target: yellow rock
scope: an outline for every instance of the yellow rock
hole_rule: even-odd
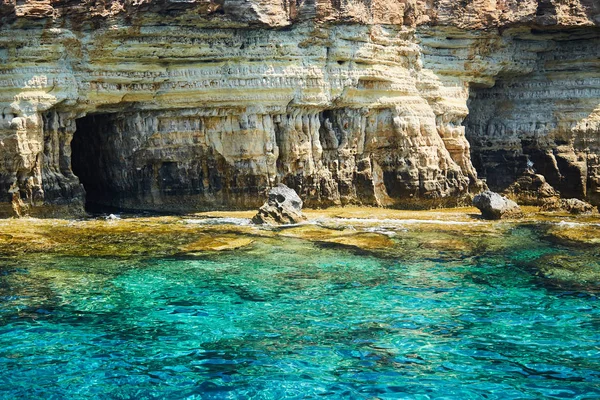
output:
[[[445,238],[440,239],[436,239],[430,240],[424,243],[422,247],[445,251],[451,250],[456,251],[462,251],[469,250],[471,246],[465,240],[457,239]]]
[[[331,229],[323,227],[316,225],[302,225],[284,229],[278,233],[279,236],[292,237],[309,240],[320,240],[324,238],[333,237],[344,235],[354,234],[357,232],[349,229],[343,230],[339,230]]]
[[[596,225],[579,224],[573,223],[572,225],[568,224],[553,227],[549,232],[552,236],[560,240],[566,240],[568,241],[591,245],[600,243],[600,226]]]
[[[216,237],[205,235],[200,240],[181,247],[180,250],[184,252],[190,253],[208,251],[221,251],[238,249],[249,245],[255,241],[249,238],[243,237],[226,236]]]
[[[373,233],[359,233],[357,234],[326,238],[320,241],[322,242],[339,244],[340,245],[358,248],[362,250],[379,250],[392,248],[394,246],[394,242],[389,237],[385,235]]]

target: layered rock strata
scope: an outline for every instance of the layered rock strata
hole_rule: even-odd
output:
[[[356,203],[402,207],[426,207],[456,203],[481,187],[477,171],[495,191],[506,189],[531,167],[564,196],[585,198],[600,204],[600,128],[599,7],[592,0],[420,1],[233,0],[61,2],[3,0],[0,6],[0,211],[5,215],[79,213],[85,202],[136,210],[189,211],[210,208],[255,208],[261,205],[264,192],[281,181],[296,190],[310,207]]]
[[[597,30],[580,29],[556,31],[533,31],[521,37],[536,41],[540,47],[530,73],[518,76],[512,71],[503,71],[497,76],[494,87],[472,89],[469,104],[470,114],[466,121],[467,137],[472,146],[472,160],[480,175],[486,177],[489,186],[497,190],[504,190],[530,169],[544,176],[547,182],[564,197],[586,198],[596,204],[600,204],[600,38]]]

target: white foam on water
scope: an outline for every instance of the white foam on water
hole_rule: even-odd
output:
[[[364,229],[365,232],[376,233],[385,235],[389,237],[392,237],[397,235],[397,233],[398,232],[382,228],[373,227]],[[404,231],[407,229],[403,229]]]
[[[231,225],[246,226],[252,224],[251,219],[245,218],[223,217],[208,217],[210,218],[196,219],[186,219],[182,222],[189,224],[208,225]]]
[[[574,222],[570,222],[562,220],[561,222],[555,223],[557,226],[562,227],[572,227],[591,226],[600,226],[600,223],[586,223]]]
[[[313,225],[325,227],[340,226],[349,229],[354,229],[358,228],[364,231],[384,234],[390,236],[394,236],[399,229],[406,230],[405,225],[429,224],[446,225],[472,225],[481,224],[481,222],[473,221],[472,222],[422,219],[388,219],[366,218],[319,218],[292,224],[286,224],[274,226],[266,225],[256,225],[257,227],[270,228],[285,228],[309,225]],[[189,219],[183,220],[183,223],[189,224],[206,225],[230,225],[245,226],[254,225],[250,219],[246,218],[224,217],[207,217],[209,218]]]

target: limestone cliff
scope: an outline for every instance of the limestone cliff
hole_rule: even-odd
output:
[[[564,196],[600,201],[600,6],[596,0],[138,0],[130,1],[0,0],[0,214],[78,214],[87,202],[137,210],[190,211],[207,208],[243,208],[260,206],[265,191],[280,181],[297,190],[309,207],[354,203],[407,207],[424,207],[455,203],[482,187],[481,178],[494,190],[505,190],[532,169]]]

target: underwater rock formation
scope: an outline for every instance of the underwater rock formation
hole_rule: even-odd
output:
[[[0,215],[80,214],[85,204],[137,210],[186,211],[221,208],[256,208],[269,188],[281,182],[295,189],[310,207],[357,204],[420,208],[459,203],[483,187],[482,177],[492,190],[506,190],[531,168],[561,195],[600,203],[600,6],[593,0],[452,1],[448,0],[259,0],[25,1],[1,0],[0,11]]]

